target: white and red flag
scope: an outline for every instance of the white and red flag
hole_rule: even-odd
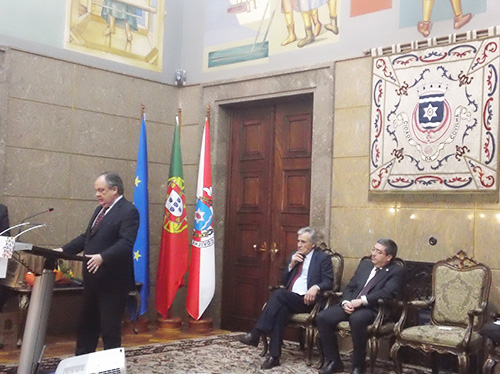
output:
[[[194,319],[199,320],[210,303],[215,293],[215,243],[213,225],[212,186],[211,172],[210,139],[209,123],[207,118],[205,124],[202,140],[196,195],[197,199],[194,223],[194,228],[189,269],[189,276],[187,294],[186,307],[189,314]]]

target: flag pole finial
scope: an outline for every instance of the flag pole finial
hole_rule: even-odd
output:
[[[179,128],[179,137],[181,134],[181,127],[182,119],[181,121],[182,117],[182,111],[180,107],[179,107],[177,111],[178,124]]]

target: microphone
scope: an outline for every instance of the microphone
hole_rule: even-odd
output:
[[[27,220],[35,217],[39,215],[51,212],[55,209],[53,208],[49,208],[45,210],[29,216],[24,218],[21,222],[20,225],[24,223]],[[20,226],[18,233],[19,234],[21,230],[21,228]]]

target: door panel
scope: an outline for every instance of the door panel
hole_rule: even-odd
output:
[[[268,286],[278,284],[289,254],[296,249],[297,229],[309,225],[312,118],[312,96],[302,96],[291,100],[276,102],[254,103],[232,109],[230,141],[230,173],[228,187],[228,200],[226,242],[224,258],[223,297],[222,306],[222,328],[241,331],[251,329],[269,296]]]

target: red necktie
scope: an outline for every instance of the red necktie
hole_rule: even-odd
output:
[[[297,266],[297,271],[295,275],[291,281],[289,286],[288,289],[291,290],[292,290],[293,286],[296,281],[300,276],[302,271],[303,263],[304,262],[300,262]]]
[[[382,270],[379,268],[375,268],[375,274],[370,280],[364,287],[361,291],[358,296],[358,299],[362,296],[366,295],[373,286],[375,282],[375,278],[380,270]]]
[[[91,234],[93,234],[99,223],[100,223],[104,216],[108,208],[106,207],[107,208],[103,208],[99,214],[94,222],[93,226],[91,228]]]

